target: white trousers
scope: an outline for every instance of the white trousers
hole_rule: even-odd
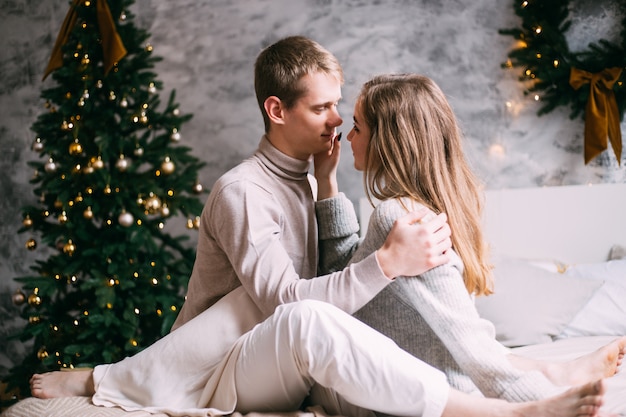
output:
[[[175,416],[211,416],[228,414],[234,411],[295,411],[309,394],[313,404],[323,406],[328,413],[352,417],[371,416],[373,410],[396,416],[439,417],[446,404],[450,388],[444,374],[402,350],[391,340],[336,307],[320,301],[306,300],[280,306],[266,320],[243,289],[237,289],[198,316],[139,353],[117,363],[97,366],[94,370],[95,395],[91,398],[95,405],[117,406],[129,411],[142,410],[154,413],[160,412]]]
[[[311,389],[312,403],[323,406],[328,413],[353,417],[370,415],[372,410],[395,416],[439,417],[445,407],[450,389],[444,374],[402,350],[391,340],[336,307],[319,301],[308,300],[279,306],[273,315],[246,335],[236,361],[235,380],[237,395],[237,410],[242,412],[261,411],[280,411],[296,409]]]

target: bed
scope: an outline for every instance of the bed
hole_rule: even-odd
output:
[[[570,186],[523,189],[491,190],[486,192],[484,226],[487,238],[492,248],[496,283],[494,295],[476,300],[479,312],[494,323],[499,340],[518,354],[538,358],[561,360],[573,358],[594,350],[626,332],[626,184],[604,184],[589,186]],[[80,416],[131,417],[166,416],[97,407],[90,404],[88,399],[76,397],[50,400],[26,398],[3,413],[2,417]],[[623,371],[608,379],[604,411],[626,417],[626,364]],[[359,214],[362,225],[366,226],[372,208],[364,198],[360,203]],[[314,408],[304,412],[284,414],[280,416],[317,417],[324,416],[323,410]],[[247,416],[269,417],[254,413]]]

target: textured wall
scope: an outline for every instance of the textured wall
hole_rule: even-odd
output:
[[[509,0],[241,0],[234,2],[227,0],[136,0],[137,23],[150,30],[155,53],[165,58],[156,69],[167,90],[176,89],[182,110],[195,115],[182,129],[183,142],[193,147],[200,158],[209,162],[200,179],[208,188],[219,175],[255,150],[262,131],[262,121],[254,99],[252,69],[256,54],[269,43],[289,34],[305,34],[320,42],[337,55],[346,70],[345,99],[340,108],[345,121],[341,129],[346,135],[351,125],[353,99],[362,83],[376,73],[395,71],[419,72],[434,78],[447,93],[465,132],[469,157],[488,188],[519,187],[626,181],[626,170],[607,152],[585,167],[582,155],[582,121],[569,121],[567,109],[560,109],[539,118],[535,114],[538,104],[523,96],[516,72],[500,69],[514,39],[498,35],[498,29],[513,27],[519,23]],[[34,200],[28,181],[32,173],[25,163],[36,156],[29,149],[34,136],[29,128],[43,108],[38,95],[51,79],[42,84],[41,77],[59,28],[67,10],[69,0],[0,0],[0,211],[0,376],[20,350],[20,345],[4,340],[9,329],[18,325],[10,296],[17,286],[11,279],[26,272],[37,253],[27,253],[23,246],[28,236],[15,234],[21,223],[20,206]],[[618,21],[604,10],[612,1],[575,0],[575,24],[569,36],[574,49],[600,37],[615,37],[619,31]],[[345,141],[340,169],[341,187],[354,201],[362,195],[361,176],[353,170],[351,152]],[[608,27],[607,32],[599,32],[599,27]]]

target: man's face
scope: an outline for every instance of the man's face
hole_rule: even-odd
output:
[[[284,111],[285,130],[289,139],[290,155],[301,160],[307,160],[311,155],[331,149],[333,137],[337,134],[336,129],[343,121],[338,112],[337,105],[341,98],[341,83],[336,77],[323,73],[316,73],[305,76],[302,80],[306,89],[306,94],[299,99],[292,108]]]

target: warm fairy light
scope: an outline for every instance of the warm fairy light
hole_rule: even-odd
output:
[[[535,96],[534,94],[534,99],[535,101],[539,101],[540,99],[540,97],[537,93]]]
[[[522,8],[524,8],[528,6],[529,2],[527,1],[523,1],[521,5]]]
[[[560,64],[558,59],[555,59],[553,62],[553,64],[554,68],[558,68],[559,64]]]
[[[540,34],[542,32],[542,28],[539,26],[535,28],[534,31],[536,34]]]
[[[537,59],[541,59],[542,58],[542,54],[541,53],[537,53],[536,56]]]
[[[135,308],[134,311],[135,314],[138,315],[140,314],[140,312],[139,308]]]

